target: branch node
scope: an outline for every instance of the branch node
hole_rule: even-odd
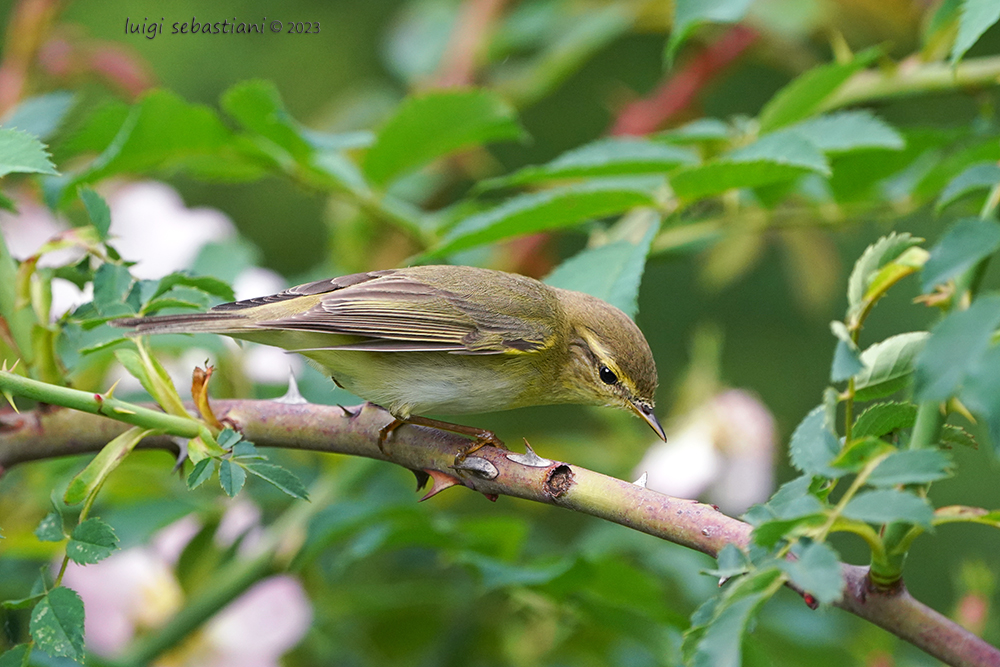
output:
[[[543,493],[552,499],[557,499],[564,495],[571,489],[575,482],[573,472],[570,466],[566,464],[561,464],[551,469],[546,477],[543,487]]]
[[[454,465],[450,466],[453,469],[468,472],[476,476],[486,480],[490,480],[494,479],[499,475],[499,471],[496,466],[485,458],[472,456],[466,457],[460,461],[456,461]]]

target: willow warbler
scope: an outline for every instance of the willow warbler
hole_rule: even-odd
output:
[[[127,318],[112,322],[116,326],[133,328],[135,333],[216,333],[299,352],[325,369],[339,386],[388,410],[396,419],[382,431],[381,439],[403,423],[423,424],[472,436],[481,443],[502,444],[492,433],[418,416],[427,413],[469,413],[497,411],[532,405],[567,403],[608,405],[628,409],[646,421],[661,439],[666,437],[653,412],[657,373],[651,351],[641,331],[625,313],[594,296],[553,287],[521,275],[464,266],[422,266],[349,275],[301,285],[274,295],[218,305],[206,313]]]

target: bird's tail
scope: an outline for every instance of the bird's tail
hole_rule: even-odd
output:
[[[217,333],[224,334],[244,331],[253,328],[252,320],[233,312],[207,312],[205,313],[195,313],[138,317],[117,319],[110,322],[112,326],[132,329],[134,334],[189,333]]]

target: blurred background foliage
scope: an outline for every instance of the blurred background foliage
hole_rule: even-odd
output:
[[[26,97],[63,89],[75,94],[67,115],[45,139],[64,174],[106,145],[126,107],[152,88],[164,88],[190,103],[226,108],[224,93],[238,83],[258,79],[272,83],[291,119],[325,137],[377,130],[413,92],[473,84],[496,92],[515,109],[524,137],[463,151],[393,183],[389,193],[453,221],[502,202],[505,190],[470,191],[479,181],[542,163],[609,134],[647,134],[708,117],[727,121],[721,139],[753,135],[753,118],[781,88],[809,68],[876,46],[879,67],[916,53],[931,61],[948,54],[958,3],[888,0],[757,0],[739,25],[700,25],[667,67],[664,54],[672,14],[664,2],[358,0],[218,3],[0,1],[6,62],[21,47],[38,52],[13,100],[13,81],[0,81],[0,116]],[[330,506],[320,513],[295,571],[309,592],[313,623],[283,664],[627,664],[676,664],[687,617],[716,584],[700,572],[709,559],[614,526],[504,497],[496,504],[457,490],[416,505],[405,470],[301,453],[277,457],[307,480],[330,468],[343,479]],[[819,400],[828,381],[833,342],[828,324],[846,310],[845,283],[851,265],[869,243],[893,229],[936,240],[945,226],[932,205],[943,186],[966,165],[999,158],[996,88],[986,86],[878,101],[870,108],[908,140],[903,151],[869,150],[831,156],[832,182],[763,185],[750,203],[727,196],[698,198],[654,238],[639,292],[637,320],[649,339],[660,371],[659,413],[679,430],[693,410],[726,387],[745,389],[773,414],[778,444]],[[200,254],[193,268],[233,281],[237,265],[270,268],[286,285],[340,273],[398,266],[429,249],[426,237],[352,200],[275,169],[208,180],[186,163],[150,172],[176,189],[187,208],[209,207],[226,214],[245,241],[218,241]],[[208,537],[183,552],[181,592],[197,591],[200,575],[233,554],[209,539],[226,510],[216,490],[185,491],[162,454],[137,453],[113,476],[101,498],[101,514],[130,548],[193,510]],[[789,593],[778,597],[761,617],[745,657],[747,664],[930,664],[932,660],[875,628],[835,610],[810,612]],[[917,597],[943,612],[974,623],[994,645],[1000,638],[994,613],[1000,536],[993,531],[963,526],[943,528],[911,553],[905,581]],[[524,435],[543,454],[628,479],[654,438],[637,420],[595,409],[550,406],[474,418],[511,442]],[[56,489],[78,471],[78,460],[15,467],[0,482],[5,541],[0,544],[0,595],[21,598],[55,547],[29,539]],[[609,231],[589,224],[463,250],[450,259],[542,276]],[[934,504],[1000,505],[997,461],[988,450],[954,452],[959,474],[934,486]],[[865,326],[864,341],[928,327],[934,313],[911,302],[921,291],[915,281],[891,292]],[[278,396],[284,387],[245,375],[218,342],[198,341],[220,367],[215,390],[228,395]],[[264,23],[264,35],[170,35],[172,22],[227,20]],[[282,495],[258,484],[247,488],[265,525],[288,505]],[[304,391],[311,400],[333,403],[345,399],[305,369]],[[273,20],[319,23],[320,34],[271,34],[266,26]],[[209,664],[204,635],[183,648],[175,664]],[[994,26],[972,47],[966,58],[998,53],[1000,31]],[[12,195],[20,208],[53,196],[24,183]],[[2,611],[7,642],[24,638],[26,619]],[[834,542],[845,558],[863,562],[867,554],[851,541]],[[792,476],[781,444],[773,455],[778,482]],[[75,380],[106,389],[106,365]],[[126,34],[126,25],[160,22],[159,34]],[[97,185],[110,201],[126,183],[120,177]],[[954,204],[975,215],[983,197]],[[710,156],[720,145],[704,139],[698,148]],[[82,208],[68,207],[70,221],[82,222]],[[183,337],[162,350],[191,346]]]

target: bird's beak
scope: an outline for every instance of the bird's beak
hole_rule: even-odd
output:
[[[662,440],[666,442],[667,438],[663,429],[653,412],[652,408],[629,402],[630,409],[647,423]]]

